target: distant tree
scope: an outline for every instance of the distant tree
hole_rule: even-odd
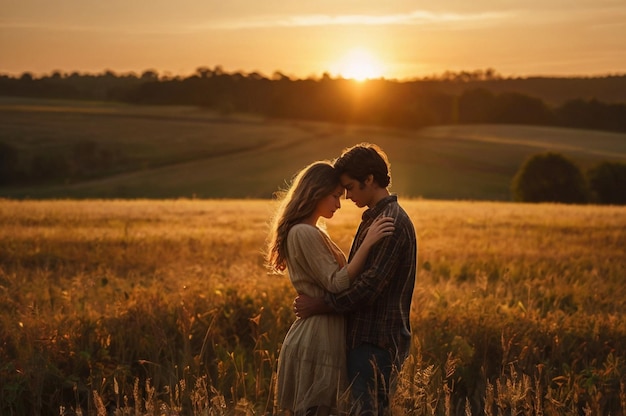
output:
[[[541,99],[517,93],[503,93],[496,96],[495,108],[491,122],[500,123],[512,123],[541,125],[550,124],[552,116],[550,111],[546,105]]]
[[[622,103],[604,103],[594,99],[588,100],[577,99],[568,101],[556,109],[557,120],[560,124],[569,127],[615,131],[626,131],[626,104]]]
[[[606,161],[590,169],[587,173],[587,177],[590,189],[593,196],[593,200],[601,204],[611,204],[622,205],[626,204],[626,163],[614,162],[610,162]]]
[[[501,77],[497,72],[496,70],[492,68],[489,68],[485,70],[484,75],[484,79],[487,80],[492,80],[501,78]]]
[[[104,71],[104,72],[101,76],[105,78],[108,78],[113,79],[117,78],[117,74],[112,70],[108,70],[108,69]]]
[[[489,90],[485,88],[475,88],[464,91],[459,98],[458,105],[459,121],[463,123],[507,123],[530,124],[544,125],[551,124],[552,116],[551,111],[542,100],[532,97],[517,93],[503,93],[495,95]]]
[[[17,180],[16,176],[18,167],[18,153],[17,149],[13,146],[4,142],[0,142],[0,185],[5,185],[13,183]]]
[[[255,71],[250,73],[246,76],[250,79],[257,81],[265,80],[266,78],[259,72]]]
[[[290,77],[286,75],[279,71],[274,71],[271,77],[272,80],[279,81],[290,81]]]
[[[156,71],[152,70],[145,70],[141,75],[141,80],[144,81],[151,82],[158,81],[158,74]]]
[[[210,68],[203,66],[202,67],[198,67],[195,72],[197,75],[198,76],[203,79],[210,78],[212,75],[213,77],[213,72]]]
[[[213,70],[213,75],[216,76],[220,76],[225,74],[225,72],[222,66],[220,65],[216,65]]]
[[[496,99],[492,93],[486,89],[482,88],[467,90],[459,97],[458,103],[459,121],[462,123],[488,123],[492,119],[496,106]]]
[[[513,199],[522,202],[549,202],[572,203],[584,203],[588,201],[588,192],[584,176],[576,164],[560,154],[550,152],[542,154],[538,154],[531,157],[523,164],[513,179],[511,188]]]

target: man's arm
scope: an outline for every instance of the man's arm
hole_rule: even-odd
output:
[[[403,246],[395,234],[384,240],[374,248],[370,254],[369,262],[368,266],[357,278],[353,280],[349,288],[341,292],[334,294],[330,293],[325,297],[325,301],[337,312],[347,312],[355,310],[365,305],[372,304],[380,295],[393,277],[398,264],[398,255],[397,251]]]
[[[306,318],[312,315],[330,313],[340,313],[352,310],[362,303],[370,301],[377,297],[387,283],[387,279],[392,275],[395,268],[395,249],[400,246],[398,240],[397,229],[394,233],[381,240],[376,246],[372,247],[369,254],[372,258],[370,267],[356,277],[348,289],[337,293],[326,292],[324,298],[314,298],[304,295],[299,295],[293,302],[294,313],[301,318]]]
[[[334,311],[330,306],[326,304],[323,298],[314,298],[303,294],[296,297],[293,303],[293,310],[297,317],[302,318],[307,318],[313,315],[320,314],[330,313]]]

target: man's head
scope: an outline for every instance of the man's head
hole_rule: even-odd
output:
[[[361,207],[365,206],[372,207],[381,199],[389,194],[387,188],[391,185],[390,166],[386,154],[377,145],[366,143],[362,143],[344,150],[341,156],[334,162],[334,166],[340,176],[341,182],[346,189],[346,198],[353,200],[357,206]]]

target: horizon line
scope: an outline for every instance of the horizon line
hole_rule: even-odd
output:
[[[328,75],[330,79],[340,79],[353,80],[339,75],[333,76],[330,71],[324,71],[319,74],[312,74],[305,76],[299,76],[276,69],[269,74],[259,70],[246,71],[241,69],[230,71],[224,69],[222,65],[209,66],[205,65],[200,65],[192,72],[186,74],[180,73],[176,74],[169,70],[160,70],[153,68],[148,68],[140,71],[130,70],[116,70],[109,68],[105,68],[99,71],[63,70],[59,69],[37,72],[28,70],[18,71],[0,71],[0,77],[21,77],[29,73],[33,78],[43,78],[52,76],[58,73],[65,77],[75,74],[82,76],[99,76],[110,72],[118,76],[129,76],[134,75],[139,77],[146,72],[154,72],[159,79],[186,78],[196,75],[200,69],[217,70],[226,75],[240,74],[245,75],[258,74],[268,79],[272,79],[274,74],[281,74],[292,80],[320,79]],[[446,74],[453,75],[459,75],[463,74],[474,75],[488,71],[493,71],[493,77],[485,80],[527,79],[532,78],[566,78],[570,79],[618,77],[626,76],[626,71],[620,72],[609,71],[601,73],[575,74],[576,75],[542,74],[538,73],[534,74],[516,75],[511,74],[507,75],[500,73],[496,69],[487,67],[470,70],[445,70],[427,75],[419,75],[403,77],[388,77],[382,76],[369,78],[365,80],[407,81],[445,78]]]

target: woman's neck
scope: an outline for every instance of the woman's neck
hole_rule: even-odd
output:
[[[315,227],[317,224],[319,217],[320,216],[313,215],[303,220],[302,223],[310,225]]]

